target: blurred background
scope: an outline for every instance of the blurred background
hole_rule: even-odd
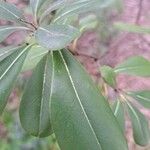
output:
[[[142,34],[125,32],[119,31],[114,25],[115,21],[116,22],[130,23],[150,27],[150,0],[117,0],[117,4],[101,11],[96,11],[91,13],[82,14],[79,18],[78,22],[83,32],[82,36],[76,42],[74,46],[74,44],[69,47],[79,54],[75,56],[83,64],[88,72],[96,83],[100,84],[100,76],[99,67],[103,65],[108,65],[113,67],[121,62],[131,56],[138,55],[142,56],[150,60],[150,35],[146,34]],[[59,150],[57,142],[54,135],[50,137],[41,139],[30,136],[25,133],[20,124],[18,114],[18,108],[20,101],[19,97],[21,96],[24,85],[30,75],[30,71],[24,73],[20,75],[16,84],[16,87],[10,97],[9,102],[5,111],[0,119],[0,150]],[[133,77],[126,75],[119,75],[117,79],[118,87],[121,89],[131,90],[135,90],[150,89],[150,78]],[[126,135],[128,142],[129,150],[150,150],[150,146],[144,147],[140,147],[135,144],[132,137],[131,123],[127,121],[126,126]],[[0,46],[5,46],[13,44],[17,45],[22,42],[25,38],[25,34],[21,32],[17,32],[8,37]],[[28,6],[28,0],[7,0],[7,2],[13,3],[24,11],[28,20],[32,22],[32,17],[30,8]],[[150,119],[150,111],[146,109],[141,108],[141,111]],[[11,24],[11,22],[0,21],[1,25],[7,24]],[[113,95],[113,91],[110,91],[110,95]]]

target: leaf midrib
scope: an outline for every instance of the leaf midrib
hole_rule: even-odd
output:
[[[142,125],[141,127],[141,123],[137,114],[134,110],[134,109],[130,104],[130,103],[126,101],[127,105],[128,105],[130,110],[131,110],[138,122],[138,124],[141,130],[142,136],[143,137],[144,137]]]
[[[62,34],[59,33],[54,32],[56,33],[52,32],[51,32],[47,29],[40,27],[40,29],[48,33],[52,36],[54,36],[61,37],[59,36],[70,38],[70,36],[65,34],[60,33]]]
[[[38,128],[39,132],[38,131],[39,135],[39,137],[41,133],[40,133],[42,121],[42,114],[44,113],[42,113],[44,101],[44,97],[43,99],[44,95],[43,96],[45,88],[46,78],[47,65],[48,61],[48,55],[47,53],[46,60],[44,70],[43,79],[42,88],[42,92],[41,96],[42,94],[41,100],[41,104],[39,118],[39,130]]]
[[[145,101],[150,102],[150,99],[142,96],[140,95],[136,95],[136,97],[142,99],[140,101],[144,100]]]
[[[8,67],[4,73],[0,76],[0,82],[3,78],[11,68],[16,62],[25,52],[31,45],[28,46],[24,48],[24,49],[15,59]]]
[[[71,12],[75,11],[75,10],[80,8],[81,6],[78,7],[73,8],[75,9],[71,9],[71,10],[66,12],[62,14],[56,18],[54,19],[54,23],[55,22],[60,19],[66,15],[67,15]],[[83,5],[82,6],[83,7],[89,4],[90,3],[87,3]]]
[[[0,32],[4,30],[16,30],[14,29],[19,30],[23,29],[26,30],[31,30],[29,28],[25,27],[17,26],[19,27],[13,27],[9,26],[11,27],[8,26],[6,27],[4,27],[0,28]]]
[[[119,67],[114,70],[116,72],[124,71],[129,70],[135,69],[139,69],[139,67],[144,67],[142,66],[146,67],[150,67],[150,65],[148,64],[144,65],[140,65],[131,67]]]
[[[100,148],[100,150],[102,150],[102,147],[94,130],[92,125],[91,124],[87,114],[84,108],[80,98],[77,91],[72,77],[66,62],[61,51],[59,51],[59,53],[61,57],[67,72],[69,78],[72,85],[73,89],[75,93],[76,98],[77,98],[82,111],[83,111],[83,113],[85,117],[85,118],[87,121],[89,125],[89,127],[90,127],[93,134],[94,135],[98,145]]]
[[[10,13],[15,17],[18,19],[21,18],[6,8],[2,6],[0,6],[0,7]]]

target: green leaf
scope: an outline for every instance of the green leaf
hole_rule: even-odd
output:
[[[137,109],[129,103],[127,101],[128,107],[128,112],[130,116],[132,124],[133,132],[134,139],[136,143],[142,146],[144,146],[148,144],[150,139],[150,132],[148,122],[145,117],[142,113],[137,110],[139,109]]]
[[[150,61],[149,61],[144,58],[140,56],[134,56],[136,57],[131,57],[126,60],[122,63],[118,65],[115,69],[115,72],[118,73],[127,73],[125,74],[140,76],[145,77],[149,77],[150,75]]]
[[[37,64],[43,57],[48,51],[48,50],[38,45],[34,45],[34,47],[33,45],[27,56],[25,60],[24,64],[22,68],[22,72],[23,72],[33,69]]]
[[[39,27],[36,33],[36,35],[35,35],[37,40],[40,45],[51,50],[58,50],[64,48],[69,44],[71,43],[71,41],[78,37],[80,34],[78,30],[78,29],[75,28],[71,26],[67,25],[62,25],[52,24],[52,25],[44,27],[43,29],[43,27]]]
[[[40,18],[40,23],[46,16],[50,15],[51,12],[58,9],[63,6],[64,6],[64,3],[65,5],[67,1],[65,0],[56,0],[58,1],[54,1],[52,4],[51,2],[47,9],[45,9],[45,10],[42,14]]]
[[[112,87],[115,88],[116,84],[116,74],[112,68],[108,66],[102,66],[100,69],[101,74],[105,82]]]
[[[114,114],[116,117],[121,128],[124,134],[125,130],[125,118],[124,109],[122,103],[121,104],[120,100],[117,101],[113,104],[112,109],[114,113]]]
[[[55,20],[54,18],[54,22],[58,22],[62,21],[68,17],[75,15],[79,15],[79,14],[94,10],[96,9],[103,8],[107,7],[115,1],[113,0],[91,0],[93,1],[89,0],[73,0],[75,1],[71,1],[66,4],[64,8],[63,6],[58,12],[56,15]]]
[[[130,92],[128,92],[128,95],[133,97],[134,99],[135,97],[135,101],[136,100],[145,107],[148,108],[150,108],[150,91],[146,90],[142,91]]]
[[[87,15],[79,19],[80,32],[81,30],[82,32],[88,29],[92,29],[96,28],[98,24],[98,20],[96,16],[97,15],[92,14],[88,14],[90,15]]]
[[[16,31],[23,30],[31,30],[29,28],[20,26],[0,26],[0,42],[1,42],[6,39],[9,35]]]
[[[150,34],[150,27],[144,27],[132,24],[128,24],[119,22],[117,22],[113,25],[118,29],[124,31],[136,33],[146,34]]]
[[[34,136],[43,137],[47,136],[51,134],[51,128],[49,112],[49,106],[50,94],[51,86],[52,62],[51,55],[48,53],[47,55],[43,57],[43,59],[39,62],[34,70],[32,75],[28,82],[24,92],[20,106],[20,120],[23,127],[28,133]]]
[[[18,48],[15,52],[8,56],[0,62],[0,93],[0,114],[2,113],[5,106],[6,106],[7,100],[10,94],[14,84],[23,64],[28,51],[31,46],[30,45],[28,46],[23,46]]]
[[[19,20],[24,18],[23,15],[22,11],[18,9],[15,5],[5,2],[2,2],[1,0],[0,5],[0,19],[12,21],[18,22]]]
[[[44,3],[46,0],[30,0],[30,5],[32,9],[34,16],[36,17],[38,12],[40,8]]]
[[[18,50],[19,47],[14,46],[16,47],[12,46],[6,46],[8,47],[4,47],[0,48],[0,62],[5,58],[11,54],[15,51]]]
[[[67,50],[60,51],[53,51],[53,75],[51,96],[50,105],[50,109],[51,121],[53,129],[61,149],[64,150],[110,150],[108,149],[115,150],[120,150],[120,146],[122,150],[127,150],[126,142],[115,118],[110,108],[108,103],[100,93],[99,88],[95,87],[93,83],[89,77],[85,72],[80,65]]]

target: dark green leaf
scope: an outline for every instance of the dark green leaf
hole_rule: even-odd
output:
[[[148,144],[150,139],[150,132],[148,124],[148,122],[145,117],[142,113],[137,110],[139,109],[137,109],[129,103],[127,101],[128,106],[128,110],[131,120],[132,124],[133,132],[134,139],[136,143],[142,146],[144,146]]]
[[[32,75],[30,79],[29,80],[24,92],[20,106],[20,120],[23,127],[28,133],[34,136],[43,137],[50,135],[52,131],[51,130],[50,118],[49,111],[49,105],[50,95],[51,85],[52,61],[51,56],[52,55],[48,54],[47,55],[43,57],[43,59],[39,62],[34,70]]]
[[[128,95],[132,96],[132,97],[136,99],[134,100],[136,100],[145,107],[148,108],[150,108],[150,91],[146,90],[142,91],[130,92],[128,92]]]
[[[126,142],[115,118],[110,108],[108,103],[100,93],[97,87],[95,87],[93,83],[89,77],[85,72],[80,65],[66,49],[61,51],[53,51],[53,75],[51,96],[50,107],[51,121],[53,128],[55,134],[61,149],[64,150],[120,150],[120,146],[122,150],[127,150]]]
[[[102,66],[100,69],[101,74],[106,83],[112,87],[115,88],[116,84],[116,74],[112,68],[108,66]]]
[[[29,30],[29,28],[20,26],[0,26],[0,42],[1,42],[6,39],[9,35],[16,31],[23,30]]]
[[[113,105],[112,109],[114,113],[114,114],[116,117],[121,128],[124,134],[125,128],[125,118],[124,109],[122,104],[119,99],[118,101],[116,101]]]
[[[2,2],[1,0],[0,5],[0,19],[12,21],[18,22],[19,20],[24,18],[23,15],[22,11],[21,11],[14,5],[6,2]]]
[[[150,61],[149,61],[144,58],[140,56],[137,56],[129,58],[122,63],[118,65],[115,69],[115,72],[118,73],[125,73],[131,75],[135,75],[139,76],[148,77],[150,76]]]
[[[80,35],[79,30],[71,26],[67,25],[61,25],[53,24],[44,28],[43,27],[39,27],[36,33],[36,35],[35,35],[37,40],[40,45],[51,50],[58,50],[64,48],[69,44],[71,44],[69,43]]]
[[[26,46],[19,47],[14,53],[8,56],[0,62],[0,114],[2,113],[5,106],[6,106],[7,100],[10,94],[14,84],[23,64],[28,51],[31,46],[30,45],[26,47]]]

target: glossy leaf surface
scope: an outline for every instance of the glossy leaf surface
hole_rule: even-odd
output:
[[[37,64],[36,68],[34,69],[31,77],[28,82],[24,92],[20,106],[20,120],[23,127],[27,132],[28,133],[34,136],[43,137],[47,136],[51,134],[51,128],[49,110],[49,105],[51,86],[51,79],[52,61],[51,56],[52,55],[48,54],[47,55],[43,57],[41,61]]]
[[[51,96],[50,107],[51,122],[53,127],[53,129],[61,149],[64,150],[92,150],[90,149],[99,150],[120,150],[120,146],[123,150],[127,150],[126,142],[123,136],[116,119],[113,114],[110,108],[108,103],[100,93],[100,91],[96,88],[91,80],[80,65],[67,50],[60,51],[53,51],[53,75]]]

